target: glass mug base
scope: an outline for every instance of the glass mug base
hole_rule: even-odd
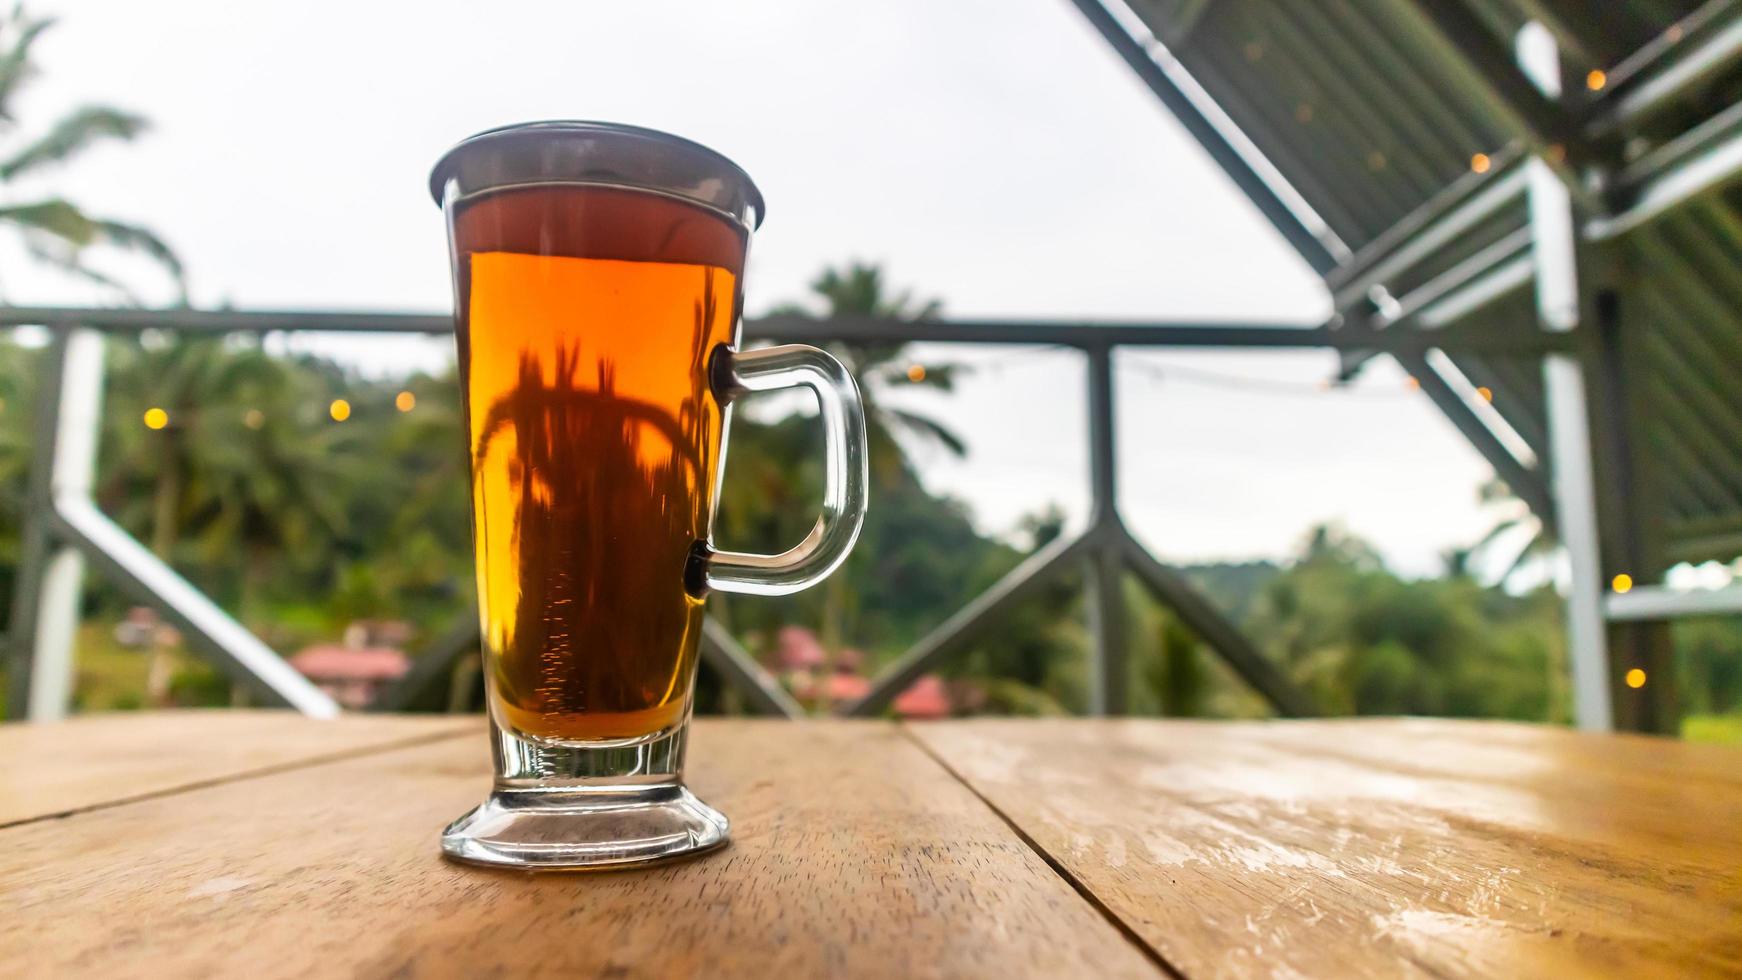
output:
[[[645,864],[698,854],[724,845],[730,839],[728,818],[695,797],[680,781],[685,727],[681,726],[644,741],[590,746],[539,744],[499,730],[494,734],[500,775],[488,800],[447,826],[441,837],[442,852],[450,859],[478,865],[545,871],[603,869]]]

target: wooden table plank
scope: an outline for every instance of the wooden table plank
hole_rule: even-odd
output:
[[[1181,722],[1001,720],[915,726],[916,735],[1172,965],[1187,976],[1430,976],[1727,975],[1742,973],[1742,751],[1629,736],[1588,736],[1555,729],[1476,723],[1392,721],[1225,724]]]
[[[530,972],[622,976],[1157,976],[1159,970],[980,801],[891,724],[700,721],[691,747],[692,786],[734,820],[733,846],[693,861],[638,871],[577,875],[534,875],[488,871],[441,861],[436,844],[439,827],[483,796],[488,772],[485,738],[445,740],[0,830],[0,975],[305,975],[512,976]]]
[[[100,714],[49,724],[0,724],[0,827],[269,769],[469,732],[483,733],[481,720],[443,716],[348,716],[330,721],[312,721],[291,711],[202,710]]]

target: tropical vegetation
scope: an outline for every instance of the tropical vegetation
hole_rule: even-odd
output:
[[[355,619],[402,619],[432,639],[471,614],[470,522],[458,388],[452,371],[381,378],[323,357],[268,351],[258,338],[152,332],[109,342],[97,502],[128,530],[280,651],[334,639]],[[1486,540],[1452,553],[1440,578],[1402,579],[1365,543],[1333,526],[1315,528],[1287,561],[1201,565],[1186,574],[1330,714],[1426,714],[1566,721],[1569,711],[1559,602],[1550,589],[1508,590],[1474,578],[1469,556],[1530,529],[1504,523]],[[922,447],[962,456],[971,450],[947,419],[913,410],[904,389],[950,390],[961,368],[920,357],[905,343],[837,343],[835,350],[861,381],[868,408],[873,506],[854,557],[825,587],[785,599],[742,602],[716,595],[709,608],[757,654],[771,656],[783,626],[810,625],[830,658],[861,650],[873,672],[1065,529],[1057,508],[1034,513],[1012,538],[978,531],[967,504],[928,489],[914,456]],[[1066,577],[1039,591],[955,660],[940,666],[957,711],[1055,715],[1085,708],[1088,648],[1079,585]],[[748,404],[735,421],[716,533],[722,547],[776,551],[803,537],[821,489],[819,429],[805,413]],[[1132,706],[1139,714],[1260,717],[1268,709],[1167,610],[1129,583]],[[101,581],[93,581],[85,611],[77,695],[84,708],[226,703],[233,694],[209,667],[159,644],[148,656],[118,648],[111,633],[128,603]],[[77,110],[33,137],[18,136],[12,105],[31,75],[33,47],[53,22],[15,10],[0,20],[0,138],[18,137],[0,156],[0,186],[69,161],[100,142],[132,139],[146,128],[141,116],[100,105]],[[153,258],[179,288],[182,267],[154,233],[49,196],[0,204],[0,218],[39,260],[128,301],[133,291],[91,261],[95,246],[134,248]],[[0,333],[0,595],[12,595],[42,349]],[[1694,736],[1742,739],[1742,627],[1733,619],[1679,624],[1676,648]],[[856,261],[821,271],[806,297],[775,312],[822,317],[861,315],[923,322],[941,315],[942,303],[891,288],[880,266]],[[703,710],[732,710],[734,698],[704,670],[699,697]],[[1551,544],[1537,537],[1520,554],[1528,561]]]

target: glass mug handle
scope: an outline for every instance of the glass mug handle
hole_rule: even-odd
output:
[[[862,528],[868,497],[867,444],[863,404],[856,383],[840,360],[813,346],[793,344],[739,352],[724,344],[717,348],[710,366],[714,390],[723,403],[745,394],[808,386],[816,394],[825,431],[826,476],[822,513],[804,540],[785,552],[773,555],[711,550],[704,545],[698,548],[705,586],[725,592],[775,596],[797,593],[823,580],[845,560]]]

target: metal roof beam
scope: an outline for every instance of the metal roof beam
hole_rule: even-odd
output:
[[[1521,205],[1524,199],[1525,181],[1522,169],[1515,168],[1502,177],[1486,183],[1479,191],[1446,208],[1431,221],[1398,238],[1390,252],[1374,257],[1371,267],[1333,287],[1336,308],[1345,309],[1364,300],[1373,287],[1389,282],[1430,257],[1478,224],[1512,205]]]
[[[1422,353],[1395,353],[1398,362],[1421,384],[1421,389],[1494,469],[1497,475],[1549,529],[1553,527],[1555,514],[1548,486],[1541,473],[1528,467],[1514,455]]]
[[[1243,155],[1173,81],[1142,44],[1128,32],[1100,0],[1070,0],[1081,13],[1187,131],[1311,267],[1322,276],[1338,264],[1332,249],[1305,223]]]
[[[1653,175],[1642,178],[1636,187],[1626,190],[1632,200],[1626,209],[1612,216],[1597,218],[1587,223],[1584,232],[1587,238],[1598,241],[1610,239],[1649,222],[1686,201],[1742,178],[1742,126],[1725,114],[1722,125],[1699,129],[1696,143],[1682,148],[1675,162]]]
[[[1636,586],[1627,593],[1609,592],[1605,597],[1605,616],[1612,621],[1660,620],[1685,617],[1731,615],[1742,613],[1742,585],[1733,584],[1719,589],[1675,590],[1661,586]]]
[[[1442,328],[1453,322],[1442,313],[1421,317],[1422,312],[1434,309],[1435,305],[1449,296],[1459,295],[1464,289],[1521,252],[1528,252],[1532,243],[1530,228],[1520,229],[1473,254],[1410,292],[1396,298],[1398,310],[1389,313],[1382,311],[1376,320],[1383,328],[1419,318],[1421,326],[1430,329]]]
[[[1573,121],[1564,108],[1549,98],[1518,68],[1509,45],[1486,26],[1463,0],[1415,0],[1414,7],[1423,15],[1503,115],[1507,116],[1533,149],[1542,154],[1559,145],[1569,157],[1578,158],[1580,146]]]
[[[1502,207],[1512,197],[1523,198],[1522,180],[1517,166],[1523,157],[1517,143],[1494,154],[1489,171],[1479,174],[1472,171],[1441,189],[1354,253],[1350,258],[1326,277],[1327,285],[1340,297],[1345,293],[1365,295],[1366,289],[1402,269],[1393,267],[1401,256],[1422,250],[1424,240],[1440,243]],[[1517,184],[1506,193],[1494,196],[1493,187]],[[1466,214],[1472,207],[1480,210],[1474,217]],[[1450,235],[1444,231],[1448,222],[1453,230]]]
[[[1684,40],[1680,45],[1662,41],[1661,53],[1655,49],[1648,52],[1661,55],[1648,67],[1619,66],[1609,74],[1615,91],[1602,113],[1591,120],[1585,131],[1590,136],[1607,135],[1653,114],[1718,72],[1731,67],[1742,52],[1742,13],[1732,4],[1720,11],[1714,3],[1688,19],[1702,21],[1697,25],[1681,24]],[[1693,29],[1715,23],[1710,30],[1694,37]]]

